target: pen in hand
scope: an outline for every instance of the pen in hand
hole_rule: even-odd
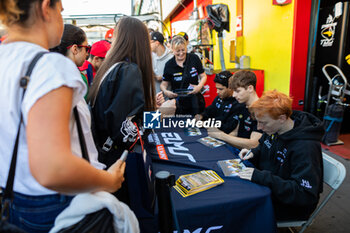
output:
[[[242,163],[245,157],[246,157],[251,153],[251,149],[249,150],[248,150],[246,154],[242,157],[240,163]]]

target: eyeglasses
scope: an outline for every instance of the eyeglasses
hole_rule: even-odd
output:
[[[85,48],[87,53],[90,53],[91,47],[90,45],[77,45],[77,47],[81,48],[81,47]],[[69,49],[75,44],[68,46],[67,49]]]

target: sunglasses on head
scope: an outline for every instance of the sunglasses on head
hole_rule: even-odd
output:
[[[219,74],[216,75],[216,76],[221,79],[228,79],[229,77]]]
[[[87,53],[90,53],[91,47],[90,45],[77,45],[77,47],[82,48],[82,47],[85,48]],[[69,49],[75,44],[68,46],[67,49]]]

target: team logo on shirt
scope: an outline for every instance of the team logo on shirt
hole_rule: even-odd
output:
[[[176,81],[182,81],[182,76],[175,76],[174,79]]]
[[[264,143],[267,147],[268,148],[270,149],[272,146],[271,142],[267,139],[264,141]]]
[[[178,73],[173,74],[174,81],[182,81],[182,72],[178,72]]]
[[[301,182],[301,184],[300,185],[308,189],[311,189],[312,187],[309,182],[310,181],[302,179]]]
[[[248,116],[245,121],[246,124],[252,124],[251,118]]]
[[[198,73],[195,67],[192,67],[192,70],[190,72],[191,77],[195,77],[198,76]]]
[[[220,108],[222,103],[222,99],[219,98],[217,104],[216,102],[216,107],[219,109]]]
[[[224,112],[227,112],[225,113],[229,112],[232,107],[232,104],[231,104],[224,106]]]
[[[281,164],[281,166],[284,162],[286,158],[287,149],[285,148],[281,151],[277,151],[277,159]]]

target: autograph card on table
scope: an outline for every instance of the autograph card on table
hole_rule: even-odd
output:
[[[203,138],[201,138],[197,141],[211,148],[216,148],[225,144],[226,144],[226,143],[216,139],[209,136]]]
[[[242,162],[241,164],[241,159],[231,159],[229,160],[222,160],[217,162],[219,167],[221,168],[225,176],[237,176],[239,172],[243,171],[246,167]]]
[[[190,136],[198,136],[202,135],[201,131],[199,130],[201,129],[195,128],[186,128],[184,129],[185,135]]]

